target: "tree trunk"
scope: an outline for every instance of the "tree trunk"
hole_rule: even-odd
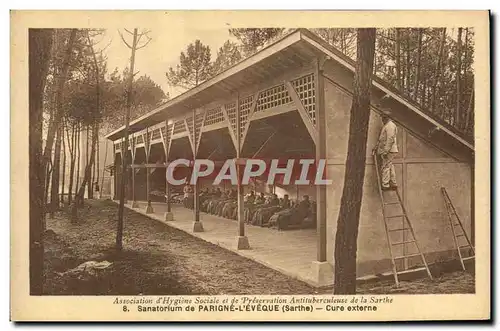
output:
[[[432,88],[431,97],[431,112],[434,113],[436,112],[437,87],[440,80],[442,63],[443,53],[444,48],[446,39],[446,28],[443,28],[442,33],[438,54],[438,61],[436,66],[436,70],[434,76],[434,80]]]
[[[49,192],[51,179],[52,169],[52,159],[49,159],[49,162],[46,168],[47,169],[46,173],[45,190],[44,196],[45,206],[44,214],[46,214],[49,210],[50,205]]]
[[[88,193],[88,197],[89,199],[93,199],[93,174],[95,162],[95,160],[94,158],[94,162],[91,166],[91,173],[90,177],[88,181],[88,188],[87,186]],[[93,125],[92,128],[89,128],[89,138],[88,138],[91,151],[94,146],[92,146],[94,132]],[[90,154],[89,156],[89,163],[90,161]],[[94,152],[95,154],[95,149]]]
[[[99,181],[100,175],[99,177],[100,158],[100,152],[99,133],[99,123],[97,123],[96,128],[97,134],[98,136],[96,150],[96,165],[94,168],[96,172],[95,178],[96,177],[95,181],[97,184],[98,187],[99,185]],[[101,194],[101,189],[99,188],[98,198],[100,198]]]
[[[95,156],[95,161],[92,165],[92,178],[90,182],[91,182],[91,195],[92,199],[95,197],[93,197],[95,190],[95,179],[96,167],[97,155],[98,157],[97,151],[97,147],[98,145],[96,141],[96,146],[93,146],[96,155]],[[92,130],[92,136],[96,135],[95,134],[95,130]]]
[[[84,197],[85,189],[91,177],[91,169],[95,159],[95,143],[96,135],[93,135],[92,140],[92,145],[89,163],[86,165],[84,175],[81,186],[80,186],[73,203],[71,211],[71,222],[78,222],[78,206]]]
[[[54,158],[52,174],[51,183],[51,204],[50,217],[54,219],[54,213],[59,210],[59,177],[60,173],[61,153],[62,131],[62,127],[59,127],[57,131],[54,154]]]
[[[76,38],[76,33],[77,29],[71,29],[61,69],[56,78],[55,109],[50,119],[49,124],[44,153],[43,152],[42,166],[45,167],[49,161],[53,147],[54,140],[58,129],[62,114],[62,102],[64,86],[67,79],[72,51],[74,42]]]
[[[79,187],[80,181],[80,172],[81,154],[81,150],[80,145],[81,139],[81,125],[79,122],[77,125],[76,150],[77,148],[76,172],[76,176],[75,195],[75,200],[76,198],[76,193]]]
[[[97,152],[98,144],[96,141],[96,146],[94,146],[95,152],[95,161],[92,166],[92,181],[91,179],[92,186],[91,184],[92,190],[92,198],[94,198],[95,187],[96,173],[96,168],[98,156],[98,150]],[[94,131],[96,130],[93,130],[92,136],[93,135],[97,134]]]
[[[427,84],[425,79],[422,83],[421,95],[421,99],[420,103],[421,103],[423,109],[427,110],[427,105],[426,94]]]
[[[49,64],[52,45],[53,29],[28,29],[29,43],[29,215],[30,219],[29,236],[30,247],[29,252],[29,259],[30,295],[43,295],[43,289],[44,250],[43,241],[43,235],[44,227],[43,223],[44,203],[45,171],[42,160],[42,134],[43,112],[43,96]]]
[[[334,294],[356,294],[356,268],[357,242],[360,212],[363,190],[363,184],[365,173],[365,169],[368,129],[370,114],[370,92],[373,68],[376,29],[369,28],[367,29],[358,29],[357,42],[357,61],[354,82],[353,100],[350,113],[350,120],[348,146],[343,190],[339,214],[337,222],[337,229],[335,243],[335,265]]]
[[[89,146],[90,132],[89,125],[87,125],[86,132],[86,139],[85,160],[86,164],[85,169],[89,164],[90,163]],[[87,195],[88,199],[91,199],[92,197],[91,178],[90,178],[87,183]],[[92,175],[92,168],[91,170],[90,169]]]
[[[68,205],[71,205],[72,201],[73,191],[74,173],[75,171],[76,151],[76,127],[73,123],[72,128],[71,143],[70,141],[69,132],[68,135],[68,145],[71,146],[70,149],[70,172],[68,192]]]
[[[44,209],[45,168],[42,159],[42,148],[43,96],[49,64],[52,45],[53,29],[28,29],[29,55],[29,168],[29,213],[30,221],[29,237],[30,247],[29,256],[30,262],[29,266],[30,272],[30,295],[39,295],[43,294],[43,253]]]
[[[102,195],[104,184],[105,171],[106,167],[107,157],[108,149],[107,147],[108,141],[106,138],[105,143],[105,150],[103,164],[102,174],[101,178],[100,193],[101,198],[104,195]],[[111,185],[113,185],[112,182]],[[111,198],[113,198],[112,196]],[[168,129],[168,126],[167,127]],[[116,177],[116,174],[115,175]]]
[[[116,250],[121,251],[123,247],[123,219],[124,213],[125,193],[125,189],[127,180],[127,155],[129,140],[129,132],[130,113],[132,97],[133,79],[135,55],[137,44],[137,28],[134,29],[133,41],[131,49],[130,70],[128,79],[126,112],[125,121],[125,134],[124,145],[122,150],[125,155],[122,155],[122,163],[121,168],[122,172],[119,196],[120,200],[118,214],[116,242]]]
[[[395,67],[396,73],[396,86],[398,90],[401,90],[401,73],[400,52],[400,30],[399,28],[395,28],[395,59],[396,69]]]
[[[96,172],[97,154],[97,143],[95,147],[96,159],[93,165],[92,166],[92,176],[91,180],[92,186],[91,184],[92,192],[92,199],[94,198],[95,186]]]
[[[462,92],[461,87],[461,79],[462,57],[462,28],[458,28],[457,47],[457,57],[456,80],[456,101],[454,121],[453,122],[455,127],[458,129],[460,128],[460,119],[461,97]]]
[[[474,107],[474,89],[472,89],[471,96],[470,95],[469,105],[467,110],[466,115],[464,126],[465,129],[463,130],[467,133],[471,133],[468,131],[472,131],[472,133],[474,133],[473,130],[470,130],[470,120],[472,116],[471,117]],[[472,119],[472,123],[474,123],[473,121]]]
[[[410,46],[411,30],[407,29],[406,39],[405,46],[406,59],[405,66],[405,87],[406,95],[410,95],[411,86],[410,81],[411,74],[410,59]]]
[[[463,78],[463,82],[462,86],[464,93],[465,94],[468,89],[468,82],[467,78],[468,68],[468,39],[469,31],[467,27],[465,30],[465,34],[464,55],[464,66],[463,71],[464,69]],[[464,131],[468,130],[465,123],[468,109],[466,107],[466,111],[462,113],[462,130]],[[464,104],[467,100],[461,100]],[[472,85],[471,93],[474,88]]]
[[[44,188],[45,186],[45,191],[43,196],[45,209],[44,212],[45,213],[47,212],[49,208],[47,208],[49,205],[50,200],[49,197],[50,179],[50,175],[52,172],[52,160],[49,160],[49,164],[47,166],[45,173],[45,181]]]
[[[62,192],[61,199],[61,204],[64,209],[65,202],[64,198],[65,188],[66,167],[66,146],[64,136],[65,131],[66,131],[65,123],[63,120],[62,133],[62,149],[63,153],[62,164],[62,179],[61,194]]]
[[[95,128],[97,125],[98,118],[94,118],[94,126],[92,132],[94,133],[92,136],[92,147],[89,164],[87,163],[83,180],[74,202],[72,206],[71,215],[72,222],[76,222],[78,219],[78,205],[80,201],[83,201],[83,197],[85,189],[85,186],[90,179],[91,173],[91,168],[95,160],[95,151],[96,141],[98,137]],[[87,33],[87,39],[91,50],[93,55],[94,63],[94,67],[96,75],[96,106],[97,114],[101,113],[100,112],[100,92],[99,69],[94,49],[89,35]],[[88,127],[87,129],[87,139],[88,137]]]
[[[414,87],[414,97],[417,101],[419,94],[420,81],[421,69],[421,65],[422,45],[423,29],[418,27],[417,32],[418,30],[417,44],[418,42],[417,50],[416,69],[416,73]],[[423,105],[423,101],[421,101],[420,104]]]

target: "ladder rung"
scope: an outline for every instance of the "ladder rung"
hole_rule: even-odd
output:
[[[387,230],[389,232],[401,231],[410,230],[410,228],[401,228],[397,229]]]
[[[465,261],[470,260],[476,257],[474,256],[470,256],[468,257],[462,258],[462,261]]]
[[[395,257],[394,260],[399,259],[408,258],[412,257],[421,256],[421,254],[420,253],[417,253],[413,254],[407,255]]]
[[[422,271],[427,269],[424,267],[418,267],[420,268],[410,269],[406,270],[397,272],[398,275],[402,274],[406,274],[408,273]]]
[[[462,232],[461,234],[457,234],[456,237],[464,237],[465,236]]]
[[[399,231],[410,230],[410,228],[409,228],[397,228],[395,229],[391,229],[387,231],[389,232]]]
[[[397,205],[401,204],[397,201],[395,202],[389,202],[383,204],[385,205]]]
[[[457,247],[460,249],[467,248],[471,248],[471,246],[469,245],[464,245]]]
[[[413,243],[417,241],[415,240],[411,240],[409,241],[404,241],[392,243],[392,245],[401,245],[409,243]]]
[[[403,217],[406,215],[402,214],[397,214],[399,215],[386,216],[386,218],[390,218]]]

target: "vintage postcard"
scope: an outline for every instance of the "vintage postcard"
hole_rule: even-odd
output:
[[[489,11],[167,11],[11,11],[11,321],[367,321],[490,320],[490,106]]]

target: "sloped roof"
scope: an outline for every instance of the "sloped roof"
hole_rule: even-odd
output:
[[[251,56],[245,59],[212,78],[176,97],[144,115],[130,122],[130,132],[135,132],[165,120],[169,117],[174,117],[211,102],[218,98],[227,97],[245,87],[273,78],[288,69],[309,64],[319,56],[326,56],[354,74],[356,62],[351,59],[307,29],[297,29]],[[378,77],[374,77],[373,86],[380,92],[391,97],[398,103],[404,116],[399,119],[402,126],[422,125],[428,132],[434,132],[432,145],[443,143],[447,145],[447,149],[460,149],[462,154],[467,154],[466,159],[473,155],[474,145],[451,126],[421,109],[416,103],[404,97],[392,86]],[[123,126],[105,136],[114,141],[122,136],[125,127]],[[431,138],[420,135],[422,139]]]

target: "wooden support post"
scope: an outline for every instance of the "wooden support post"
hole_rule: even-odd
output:
[[[127,192],[128,187],[127,186],[129,185],[127,180],[129,175],[128,170],[127,156],[128,154],[128,146],[126,150],[125,145],[125,139],[124,137],[122,143],[121,148],[122,152],[122,156],[124,159],[124,163],[122,163],[126,166],[122,169],[122,172],[121,181],[125,181],[124,188],[124,204],[128,204],[128,190]],[[119,184],[122,185],[122,183]]]
[[[153,208],[151,204],[150,193],[150,173],[151,169],[150,168],[146,168],[146,183],[147,197],[147,201],[146,214],[150,214],[154,212]]]
[[[167,197],[166,201],[167,207],[167,213],[171,213],[171,201],[170,197],[171,193],[170,186],[168,182],[168,180],[166,180],[166,193]],[[167,178],[167,174],[165,170],[166,176]],[[166,217],[167,219],[167,216]]]
[[[113,165],[114,165],[112,170],[113,184],[112,192],[111,197],[112,195],[112,200],[116,200],[116,195],[117,189],[116,191],[117,185],[117,170],[118,168],[116,160],[116,154],[117,154],[116,150],[116,146],[113,141]],[[69,192],[70,196],[72,193],[73,192]]]
[[[166,181],[166,202],[167,210],[164,215],[164,220],[167,221],[173,221],[174,219],[173,214],[171,208],[171,198],[170,200],[171,194],[170,186],[167,179]],[[167,174],[167,170],[165,170],[165,174]]]
[[[139,206],[136,200],[136,193],[135,180],[136,170],[131,166],[132,176],[132,202],[131,207],[134,208],[138,208]],[[135,136],[133,136],[131,140],[131,147],[130,145],[132,158],[131,165],[133,165],[135,164],[136,148],[135,140]]]
[[[402,132],[402,182],[400,182],[403,204],[406,208],[407,204],[407,194],[406,190],[407,186],[407,165],[406,161],[407,157],[407,133],[405,129],[401,128]],[[408,255],[408,244],[404,243],[402,246],[403,252],[403,256]],[[409,262],[407,256],[403,260],[403,266],[406,271],[409,267]],[[406,230],[402,232],[402,241],[406,243],[408,235]],[[402,218],[402,222],[401,227],[404,228],[406,223],[404,218]],[[412,246],[412,244],[409,245]]]
[[[128,168],[125,168],[122,177],[122,181],[125,180],[125,186],[124,203],[126,204],[128,203],[130,190],[129,187],[130,180],[129,179],[130,175],[129,170]]]
[[[150,214],[155,213],[151,204],[150,193],[150,173],[151,169],[150,168],[146,168],[146,191],[147,201],[146,214]],[[149,163],[150,149],[150,137],[148,128],[146,128],[146,132],[144,140],[144,145],[146,157],[146,161],[147,165]]]
[[[194,207],[193,205],[194,219],[193,232],[203,232],[204,230],[203,226],[200,220],[199,201],[199,185],[197,180],[194,184]],[[193,124],[192,141],[193,161],[195,161],[197,153],[196,152],[197,139],[196,128],[196,108],[193,111],[192,126]]]
[[[470,236],[471,240],[471,244],[475,247],[475,154],[474,152],[471,167],[471,183],[470,181],[471,189],[470,203],[471,215],[471,223],[470,221],[471,227]]]
[[[122,182],[123,173],[122,166],[121,168],[122,163],[121,158],[119,163],[116,163],[116,165],[115,169],[117,178],[116,182],[115,191],[115,200],[119,200],[120,198],[119,193],[120,195],[121,180]],[[73,194],[73,192],[70,193]]]
[[[237,243],[236,245],[238,250],[249,249],[250,247],[248,239],[245,234],[244,213],[244,192],[243,187],[241,182],[242,176],[242,172],[245,167],[238,162],[237,167],[238,178],[237,187],[237,202],[238,214],[237,212],[238,230]],[[236,156],[239,161],[241,154],[241,149],[242,145],[240,113],[239,95],[238,94],[236,104]]]
[[[170,191],[170,187],[169,183],[167,179],[167,168],[165,168],[165,196],[166,200],[167,210],[164,215],[164,220],[167,221],[173,221],[173,214],[171,210]],[[170,133],[168,129],[168,121],[169,120],[165,121],[165,135],[164,137],[160,128],[160,133],[162,137],[163,147],[164,145],[165,161],[165,165],[168,166],[169,150],[170,143],[169,141],[170,137]]]
[[[135,176],[136,170],[133,168],[131,169],[132,173],[132,206],[130,207],[134,208],[138,208],[139,206],[136,200],[135,193]]]
[[[316,110],[317,122],[318,138],[316,144],[316,160],[326,159],[326,120],[324,96],[324,84],[323,71],[318,60],[315,74],[317,91],[316,96]],[[316,189],[317,191],[317,234],[318,238],[317,245],[317,261],[322,262],[326,262],[327,260],[326,254],[327,250],[326,243],[326,185],[318,185]]]
[[[327,262],[327,229],[326,206],[326,185],[317,185],[316,189],[317,201],[317,260],[312,262],[312,271],[315,281],[319,284],[329,284],[333,278],[333,270],[332,263]],[[318,59],[315,64],[315,72],[316,104],[316,122],[317,130],[316,151],[316,157],[317,165],[320,159],[326,160],[326,119],[324,81],[322,65],[324,61]],[[325,176],[329,169],[326,166]]]

